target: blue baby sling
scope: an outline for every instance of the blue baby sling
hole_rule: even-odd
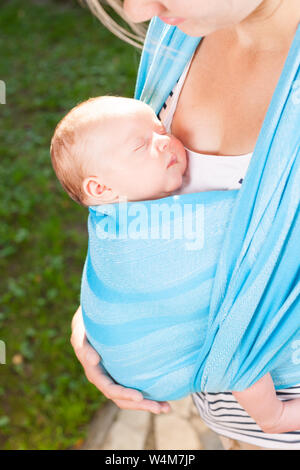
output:
[[[277,389],[300,384],[300,223],[299,219],[300,177],[300,29],[299,25],[267,113],[246,175],[240,190],[202,192],[137,203],[126,203],[89,207],[89,246],[82,279],[81,300],[84,321],[89,341],[101,355],[103,368],[120,384],[141,390],[146,398],[161,400],[177,399],[195,391],[242,391],[270,371]],[[187,36],[176,27],[166,25],[155,16],[149,26],[138,73],[135,97],[147,103],[158,113],[201,39]],[[155,216],[159,211],[166,216],[165,221]],[[177,237],[173,233],[179,227],[183,228]],[[165,239],[160,231],[168,227]]]

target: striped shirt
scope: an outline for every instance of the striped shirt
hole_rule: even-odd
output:
[[[280,434],[272,434],[264,433],[255,422],[245,411],[230,392],[216,393],[201,392],[192,394],[193,401],[200,415],[203,420],[213,431],[224,436],[262,447],[273,449],[300,450],[300,430],[292,432]],[[284,401],[296,398],[300,398],[300,385],[293,387],[277,391],[278,398]]]
[[[221,435],[265,448],[293,450],[300,450],[300,431],[278,434],[268,434],[263,432],[255,422],[240,405],[231,392],[217,393],[199,392],[192,395],[194,403],[203,421],[214,431]],[[221,189],[237,189],[242,183],[252,154],[231,157],[223,156],[208,155],[190,151],[186,148],[188,160],[194,158],[192,167],[193,171],[190,176],[191,180],[185,187],[185,193],[191,188],[191,192]],[[158,116],[169,132],[179,96],[192,59],[187,65],[163,106]],[[300,397],[300,385],[276,392],[279,399],[284,401]],[[225,176],[220,184],[220,171]],[[216,173],[218,177],[217,183],[221,186],[216,189]],[[207,180],[203,183],[203,175],[207,175]],[[221,165],[217,171],[216,165]],[[208,172],[208,163],[210,167]]]

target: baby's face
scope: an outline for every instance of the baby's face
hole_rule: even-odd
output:
[[[98,164],[99,175],[103,174],[103,184],[116,192],[120,196],[132,201],[144,200],[165,197],[182,185],[182,179],[187,163],[185,150],[182,143],[174,136],[167,134],[163,125],[149,106],[137,100],[130,99],[127,111],[116,112],[116,116],[108,119],[97,133],[97,125],[95,129],[95,137],[92,143],[94,147],[93,152],[97,159],[93,158],[96,169]]]

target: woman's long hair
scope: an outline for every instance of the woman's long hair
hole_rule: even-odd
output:
[[[123,7],[123,0],[79,0],[81,4],[86,3],[92,12],[102,23],[102,24],[114,34],[124,41],[140,49],[142,49],[147,29],[147,24],[136,24],[131,22],[125,14]],[[127,23],[134,33],[132,33],[117,23],[107,12],[102,5],[104,4],[108,5]]]

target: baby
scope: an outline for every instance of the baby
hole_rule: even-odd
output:
[[[91,99],[75,107],[58,125],[51,143],[52,162],[58,178],[70,197],[80,204],[86,206],[115,203],[125,198],[129,201],[147,200],[166,197],[181,186],[187,162],[185,150],[182,144],[177,138],[166,133],[164,127],[150,107],[140,101],[123,97],[105,96]]]
[[[62,185],[72,199],[84,206],[96,206],[126,201],[144,201],[165,198],[180,191],[187,166],[187,156],[183,145],[175,136],[169,135],[151,107],[140,101],[128,98],[109,96],[105,96],[90,99],[78,105],[67,114],[57,126],[51,144],[51,154],[53,167]],[[249,388],[241,392],[232,392],[241,405],[255,420],[264,432],[273,433],[289,432],[300,429],[300,399],[284,402],[277,399],[273,382],[270,374],[267,374]]]

